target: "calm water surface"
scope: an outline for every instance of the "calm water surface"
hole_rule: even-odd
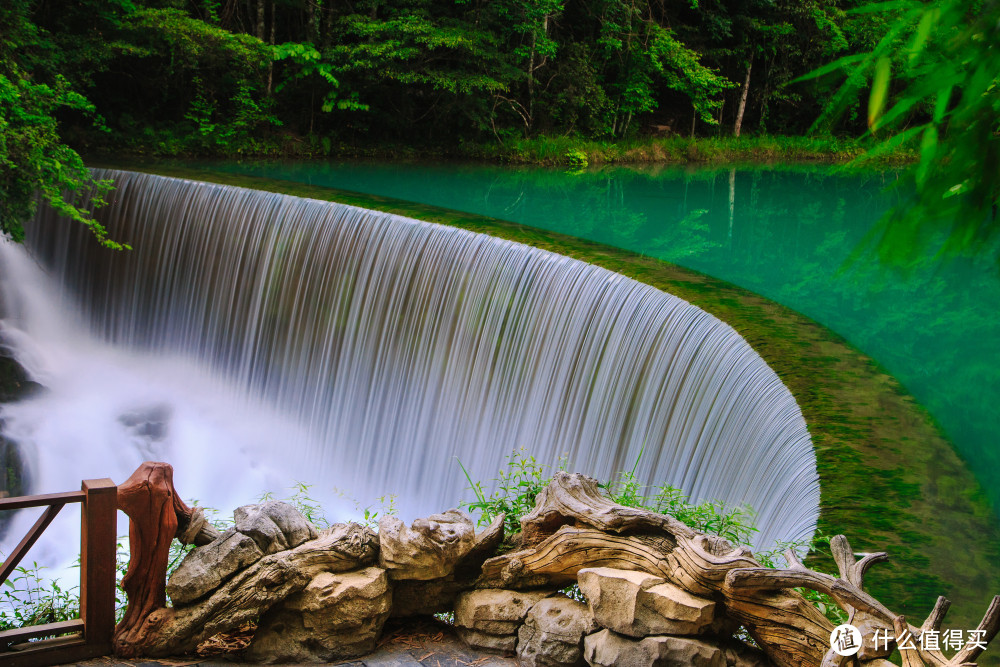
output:
[[[984,248],[980,256],[943,262],[927,255],[889,266],[875,258],[870,233],[895,199],[884,189],[896,179],[893,173],[843,175],[828,168],[712,170],[606,168],[573,173],[562,170],[471,165],[335,164],[301,163],[222,165],[228,171],[387,196],[509,220],[623,248],[672,262],[734,283],[795,309],[832,329],[883,365],[931,412],[982,481],[995,507],[1000,507],[1000,411],[1000,272],[996,263],[997,248]]]

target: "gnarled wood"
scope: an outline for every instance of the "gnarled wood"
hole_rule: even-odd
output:
[[[617,504],[603,495],[596,479],[577,473],[568,473],[561,471],[556,473],[549,484],[537,496],[535,509],[521,519],[522,535],[522,544],[526,547],[534,546],[553,534],[563,525],[595,528],[602,531],[618,534],[629,532],[660,531],[677,536],[694,537],[695,531],[673,517]]]
[[[996,595],[993,599],[976,630],[984,633],[980,640],[983,645],[988,645],[1000,630],[1000,595]],[[968,645],[959,651],[952,659],[951,664],[960,665],[974,661],[985,649],[981,646],[972,646]]]
[[[128,604],[123,618],[114,631],[113,646],[116,654],[125,657],[139,656],[145,621],[149,615],[166,604],[165,581],[170,545],[178,527],[177,506],[187,507],[177,497],[173,484],[173,469],[169,464],[160,462],[145,462],[122,484],[118,486],[117,494],[118,508],[130,517],[129,537],[131,554],[128,570],[121,584],[128,597]]]
[[[203,507],[188,508],[183,502],[175,503],[175,509],[178,516],[178,525],[176,537],[182,544],[193,544],[197,546],[205,546],[221,536],[221,532],[210,523],[205,516]]]

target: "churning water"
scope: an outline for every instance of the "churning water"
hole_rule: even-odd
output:
[[[95,247],[87,232],[43,208],[29,227],[26,248],[0,243],[0,285],[3,291],[2,341],[49,391],[36,399],[2,407],[6,433],[28,452],[36,492],[76,489],[81,478],[109,476],[120,482],[146,458],[172,462],[180,493],[227,509],[302,479],[332,504],[334,486],[367,503],[380,494],[396,494],[405,518],[442,510],[469,496],[458,459],[476,479],[491,479],[513,449],[523,447],[547,464],[566,456],[570,467],[603,478],[636,465],[640,480],[680,487],[696,498],[750,504],[759,512],[759,545],[811,535],[818,513],[819,490],[813,448],[800,410],[777,376],[732,328],[678,298],[593,265],[509,241],[354,207],[250,190],[135,173],[98,171],[118,184],[109,206],[97,212],[113,238],[132,244],[134,251],[118,253]]]

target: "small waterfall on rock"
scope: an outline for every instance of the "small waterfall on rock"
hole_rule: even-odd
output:
[[[521,446],[547,464],[566,456],[570,467],[602,478],[638,463],[637,474],[645,482],[673,484],[697,498],[750,504],[759,512],[759,545],[811,535],[818,513],[819,488],[811,442],[799,409],[779,379],[736,332],[707,313],[654,288],[577,260],[504,240],[354,207],[220,185],[125,172],[98,171],[118,184],[109,206],[97,212],[113,238],[132,244],[134,251],[118,253],[95,247],[87,232],[44,209],[29,226],[27,247],[49,275],[41,275],[21,247],[0,243],[0,278],[9,312],[1,322],[3,341],[50,390],[46,395],[2,409],[8,435],[23,445],[33,460],[33,479],[73,489],[85,475],[124,479],[141,460],[155,457],[175,464],[178,489],[210,504],[251,502],[260,492],[302,480],[323,491],[336,486],[365,501],[380,494],[396,494],[405,519],[454,506],[468,492],[457,458],[478,479],[491,480],[512,450]]]

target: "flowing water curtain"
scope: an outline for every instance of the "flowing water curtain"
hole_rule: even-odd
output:
[[[760,514],[759,545],[811,535],[818,512],[818,482],[810,437],[795,400],[773,372],[733,329],[695,307],[646,285],[576,260],[489,236],[342,205],[232,187],[126,172],[98,171],[97,176],[117,181],[112,204],[97,214],[114,236],[132,244],[133,252],[113,253],[93,247],[86,235],[44,210],[29,228],[29,246],[84,304],[96,335],[114,344],[156,355],[183,353],[297,418],[323,445],[280,444],[281,454],[307,460],[320,485],[336,484],[358,494],[398,493],[417,512],[456,504],[465,485],[456,456],[480,479],[490,479],[512,449],[523,447],[549,464],[566,455],[573,466],[604,478],[635,465],[642,481],[679,486],[696,498],[751,504]]]

